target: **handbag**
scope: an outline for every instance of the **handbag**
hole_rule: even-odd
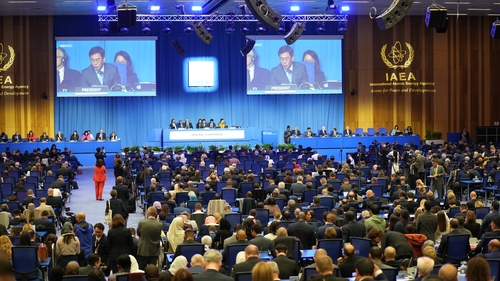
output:
[[[42,262],[45,262],[47,260],[48,256],[48,252],[46,244],[42,243],[40,243],[38,247],[38,252],[37,252],[39,260]]]
[[[110,227],[112,220],[112,210],[110,206],[110,202],[109,200],[107,201],[108,207],[108,212],[105,216],[104,220],[104,224],[109,225]]]

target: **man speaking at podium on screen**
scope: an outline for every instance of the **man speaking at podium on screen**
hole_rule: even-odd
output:
[[[95,46],[89,50],[89,57],[91,62],[90,66],[82,70],[82,87],[102,86],[106,86],[110,88],[117,84],[121,84],[121,80],[116,66],[111,64],[105,63],[106,59],[105,52],[103,48],[99,46]]]
[[[300,63],[294,62],[294,50],[290,46],[286,45],[281,47],[278,51],[279,58],[280,60],[280,64],[271,70],[271,83],[273,86],[287,84],[294,84],[298,87],[305,82],[309,82],[309,78],[306,69],[304,65]]]

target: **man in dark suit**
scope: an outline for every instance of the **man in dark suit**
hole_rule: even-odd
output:
[[[317,238],[318,240],[322,239],[326,239],[325,232],[328,227],[333,227],[335,230],[337,234],[337,238],[342,238],[342,233],[340,229],[340,228],[335,225],[336,222],[336,218],[334,214],[328,213],[326,216],[325,225],[318,227],[317,232],[316,230]]]
[[[122,176],[118,176],[116,182],[117,180],[117,185],[112,188],[117,191],[117,196],[115,197],[121,200],[127,205],[130,197],[128,186],[123,184],[123,178]]]
[[[95,46],[89,50],[89,57],[91,62],[90,66],[82,70],[81,83],[82,87],[90,87],[96,85],[103,85],[108,86],[111,91],[111,87],[117,84],[121,84],[121,80],[118,72],[118,68],[114,65],[105,63],[106,59],[105,52],[103,48],[99,46]]]
[[[131,227],[129,230],[131,234],[133,243],[133,247],[131,249],[131,255],[133,255],[137,260],[137,252],[139,241],[139,239],[137,239],[136,232],[135,228]]]
[[[350,130],[349,126],[346,126],[343,132],[343,135],[346,136],[352,136],[353,132],[352,134],[352,130]]]
[[[298,217],[298,221],[288,226],[288,234],[295,237],[299,238],[305,250],[306,249],[311,249],[316,243],[313,226],[310,225],[305,222],[306,214],[303,212],[299,212]]]
[[[110,194],[112,198],[107,201],[110,202],[106,204],[105,214],[106,212],[106,214],[111,210],[113,216],[117,214],[120,214],[125,220],[126,221],[129,215],[128,210],[125,204],[122,200],[117,198],[117,192],[115,189],[111,190]]]
[[[448,237],[455,235],[461,235],[464,233],[461,233],[458,229],[460,226],[458,219],[454,218],[450,220],[450,232],[446,234],[442,235],[441,241],[438,249],[437,254],[444,258],[448,247],[450,247],[448,244]]]
[[[412,213],[414,212],[415,208],[418,208],[419,206],[419,204],[418,203],[414,201],[415,194],[413,192],[409,192],[407,193],[408,199],[407,201],[402,203],[402,207],[408,210]]]
[[[61,197],[57,197],[53,196],[54,194],[54,192],[52,188],[49,188],[47,192],[48,195],[46,199],[46,204],[59,209],[60,211],[62,207],[62,202]]]
[[[436,241],[435,240],[435,234],[437,227],[437,217],[435,214],[431,213],[432,204],[430,201],[426,201],[424,205],[425,212],[419,215],[417,219],[417,232],[426,235],[428,240]]]
[[[316,270],[319,274],[323,276],[323,280],[326,281],[346,281],[347,279],[336,277],[333,275],[334,265],[332,260],[329,256],[325,255],[321,255],[323,256],[319,256],[316,260]]]
[[[177,246],[173,259],[174,259],[178,256],[181,255],[181,250],[179,246],[184,245],[200,245],[202,244],[196,241],[195,240],[195,234],[194,230],[190,229],[186,229],[185,231],[184,238],[185,241]],[[199,254],[204,254],[202,253],[201,253]]]
[[[109,254],[107,250],[107,237],[104,231],[105,226],[101,223],[96,223],[94,227],[94,233],[92,236],[92,253],[97,253],[101,258],[101,262],[106,265],[107,263]],[[109,268],[105,270],[109,274],[110,269],[112,268]],[[89,258],[90,260],[90,256],[89,254]]]
[[[303,183],[303,178],[302,176],[298,176],[297,178],[297,182],[292,184],[290,190],[292,195],[301,196],[302,196],[302,192],[306,189],[306,187]]]
[[[246,56],[247,74],[247,90],[264,90],[266,85],[270,85],[270,81],[271,75],[270,70],[263,68],[257,66],[258,58],[257,54],[253,48]]]
[[[191,274],[197,274],[201,273],[205,271],[204,267],[205,263],[205,261],[202,255],[200,254],[197,254],[193,255],[190,262],[190,266],[188,269]]]
[[[11,141],[14,142],[20,142],[22,141],[22,137],[16,130],[16,133],[12,136]]]
[[[101,263],[101,259],[98,253],[93,253],[91,254],[90,254],[87,260],[87,266],[79,268],[78,275],[86,275],[86,276],[90,273],[96,271],[101,271],[100,267]],[[104,272],[101,272],[102,280],[106,280],[104,278]]]
[[[423,256],[425,257],[419,257],[417,261],[417,277],[413,280],[416,281],[421,281],[426,277],[430,275],[433,269],[435,263],[433,259]]]
[[[345,220],[348,222],[342,228],[342,233],[343,241],[346,242],[350,242],[350,238],[353,237],[359,237],[364,238],[366,235],[366,228],[364,224],[356,221],[354,213],[351,211],[349,211],[345,213]]]
[[[443,166],[439,165],[438,164],[438,160],[434,158],[432,161],[432,166],[430,170],[430,174],[433,178],[431,187],[431,191],[435,193],[437,189],[438,196],[437,199],[440,200],[443,198],[444,192],[444,184],[445,182],[444,177],[446,176],[446,172]]]
[[[212,281],[216,280],[221,281],[234,281],[234,279],[226,275],[219,273],[221,267],[222,261],[222,256],[219,251],[213,250],[209,250],[204,253],[205,267],[205,271],[201,273],[193,275],[193,279],[196,281]]]
[[[415,164],[413,164],[417,167],[420,179],[425,182],[425,158],[421,153],[421,151],[417,150],[415,151],[416,159]]]
[[[161,237],[162,224],[156,220],[157,211],[155,207],[149,207],[147,210],[147,214],[148,218],[140,221],[137,228],[137,232],[140,238],[138,248],[138,258],[139,268],[143,271],[147,264],[156,264],[157,262],[160,251],[160,245],[158,237]]]
[[[58,92],[74,92],[76,87],[80,85],[81,81],[80,72],[76,70],[67,67],[68,63],[68,58],[65,50],[61,48],[57,48],[56,53],[56,76],[57,80],[56,85]]]
[[[294,84],[298,87],[305,82],[309,82],[309,78],[308,74],[304,65],[300,63],[294,62],[294,49],[287,45],[281,47],[278,51],[278,55],[280,60],[280,64],[275,67],[271,69],[271,84],[275,86],[276,85],[289,84]]]
[[[100,129],[98,134],[97,134],[95,139],[98,141],[102,141],[106,140],[106,135],[102,129]]]
[[[499,259],[500,257],[500,241],[497,239],[492,239],[488,244],[488,250],[489,252],[485,254],[485,255],[487,259]]]
[[[339,259],[339,269],[342,276],[347,277],[352,276],[352,273],[355,272],[355,266],[357,261],[363,257],[357,256],[355,256],[355,249],[353,245],[346,245],[344,248],[344,257],[341,259]]]
[[[322,126],[322,128],[319,133],[319,136],[322,137],[328,137],[328,133],[326,129],[326,126]]]
[[[52,221],[48,219],[49,213],[47,210],[43,210],[45,211],[42,211],[41,216],[40,218],[35,219],[33,224],[35,225],[37,230],[41,231],[45,231],[49,234],[51,233],[56,234],[56,230]]]
[[[384,249],[390,246],[395,248],[397,255],[397,259],[410,258],[413,254],[413,248],[409,243],[406,237],[402,233],[395,231],[387,231],[382,237],[381,244],[381,248]]]
[[[288,250],[285,244],[281,243],[276,245],[275,250],[276,256],[277,257],[272,260],[278,265],[280,273],[279,274],[279,278],[282,279],[286,279],[290,277],[291,276],[298,276],[299,271],[299,267],[297,265],[296,261],[287,257]]]
[[[491,212],[485,216],[485,217],[482,222],[481,227],[480,235],[488,231],[489,229],[490,223],[496,218],[500,217],[499,209],[500,205],[498,201],[497,202],[496,200],[492,202],[491,207]],[[500,224],[497,225],[500,227]]]
[[[384,264],[385,264],[394,268],[400,268],[401,262],[403,261],[399,260],[396,260],[396,252],[395,248],[389,246],[385,248],[384,253],[385,260]]]
[[[483,249],[483,247],[487,247],[486,246],[485,244],[489,241],[493,239],[499,239],[500,241],[500,217],[495,217],[491,223],[491,225],[492,231],[487,232],[484,234],[484,238],[480,240],[475,250],[475,254],[481,253]]]
[[[22,205],[25,208],[27,208],[28,204],[33,203],[33,199],[35,199],[36,198],[33,193],[33,190],[29,189],[25,192],[27,193],[27,197],[23,200]]]
[[[260,261],[259,249],[254,245],[250,245],[245,248],[245,257],[246,261],[235,265],[232,270],[231,273],[231,277],[234,278],[236,277],[236,273],[243,272],[252,271],[253,267]]]
[[[355,266],[356,277],[355,280],[358,281],[371,281],[373,280],[386,281],[388,280],[386,275],[379,270],[375,271],[375,265],[373,261],[367,258],[363,257],[361,257]]]
[[[185,122],[184,124],[186,129],[193,129],[193,125],[189,120],[189,118],[187,118],[186,117]]]
[[[293,258],[293,253],[295,249],[295,242],[297,239],[293,237],[288,236],[287,229],[284,227],[279,227],[276,233],[277,237],[273,240],[270,243],[270,247],[271,253],[273,256],[276,254],[275,249],[276,245],[281,244],[287,245],[286,246],[288,250],[287,255],[288,258]]]
[[[258,247],[259,251],[265,251],[267,252],[270,248],[270,239],[266,238],[261,235],[262,231],[262,226],[259,224],[253,224],[251,230],[252,235],[254,238],[250,240],[249,239],[249,243],[254,245]]]

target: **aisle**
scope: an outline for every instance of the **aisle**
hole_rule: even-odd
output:
[[[94,225],[99,222],[103,223],[106,204],[107,200],[111,198],[109,194],[115,182],[113,173],[113,169],[107,169],[107,180],[105,184],[103,195],[104,201],[96,201],[95,199],[94,182],[92,181],[93,175],[93,167],[82,167],[83,173],[76,176],[75,180],[78,182],[79,188],[78,190],[73,190],[71,197],[71,201],[66,205],[71,209],[70,211],[75,213],[80,212],[84,212],[86,215],[86,220],[90,223]],[[137,228],[138,222],[145,217],[141,213],[142,210],[138,206],[135,214],[131,213],[129,215],[129,219],[127,223],[127,227],[132,227]],[[108,228],[106,227],[105,231],[107,232]]]

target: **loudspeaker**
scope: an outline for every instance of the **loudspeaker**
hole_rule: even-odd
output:
[[[213,38],[213,36],[207,31],[202,22],[200,22],[194,25],[194,29],[198,37],[204,42],[208,45],[211,41]]]
[[[179,55],[184,56],[186,51],[184,47],[181,44],[179,40],[180,39],[175,39],[171,41],[171,43],[174,49]]]
[[[401,20],[403,19],[410,9],[413,3],[413,0],[393,0],[393,2],[389,8],[385,10],[382,14],[376,17],[376,21],[378,26],[380,30],[385,30],[391,28]]]
[[[297,23],[294,23],[291,29],[288,34],[285,35],[284,39],[287,44],[290,45],[297,41],[302,34],[304,30],[305,26],[305,24],[299,22],[295,22]]]
[[[444,21],[440,26],[436,26],[436,32],[439,33],[445,33],[447,32],[449,20],[447,16]]]
[[[241,56],[246,56],[253,48],[255,44],[255,40],[248,38],[247,39],[246,45],[240,50],[240,53],[243,55]]]
[[[428,7],[427,8],[426,16],[425,18],[425,22],[427,27],[430,28],[444,27],[446,21],[447,15],[447,10],[445,7],[435,4],[432,5]]]
[[[118,24],[119,28],[128,27],[126,28],[135,26],[136,22],[137,7],[118,7],[117,11],[118,17]]]
[[[257,20],[267,27],[275,30],[279,28],[280,25],[283,18],[281,15],[268,5],[266,0],[245,0],[245,3]]]
[[[492,24],[491,35],[493,39],[499,39],[500,37],[500,21],[498,20]]]

